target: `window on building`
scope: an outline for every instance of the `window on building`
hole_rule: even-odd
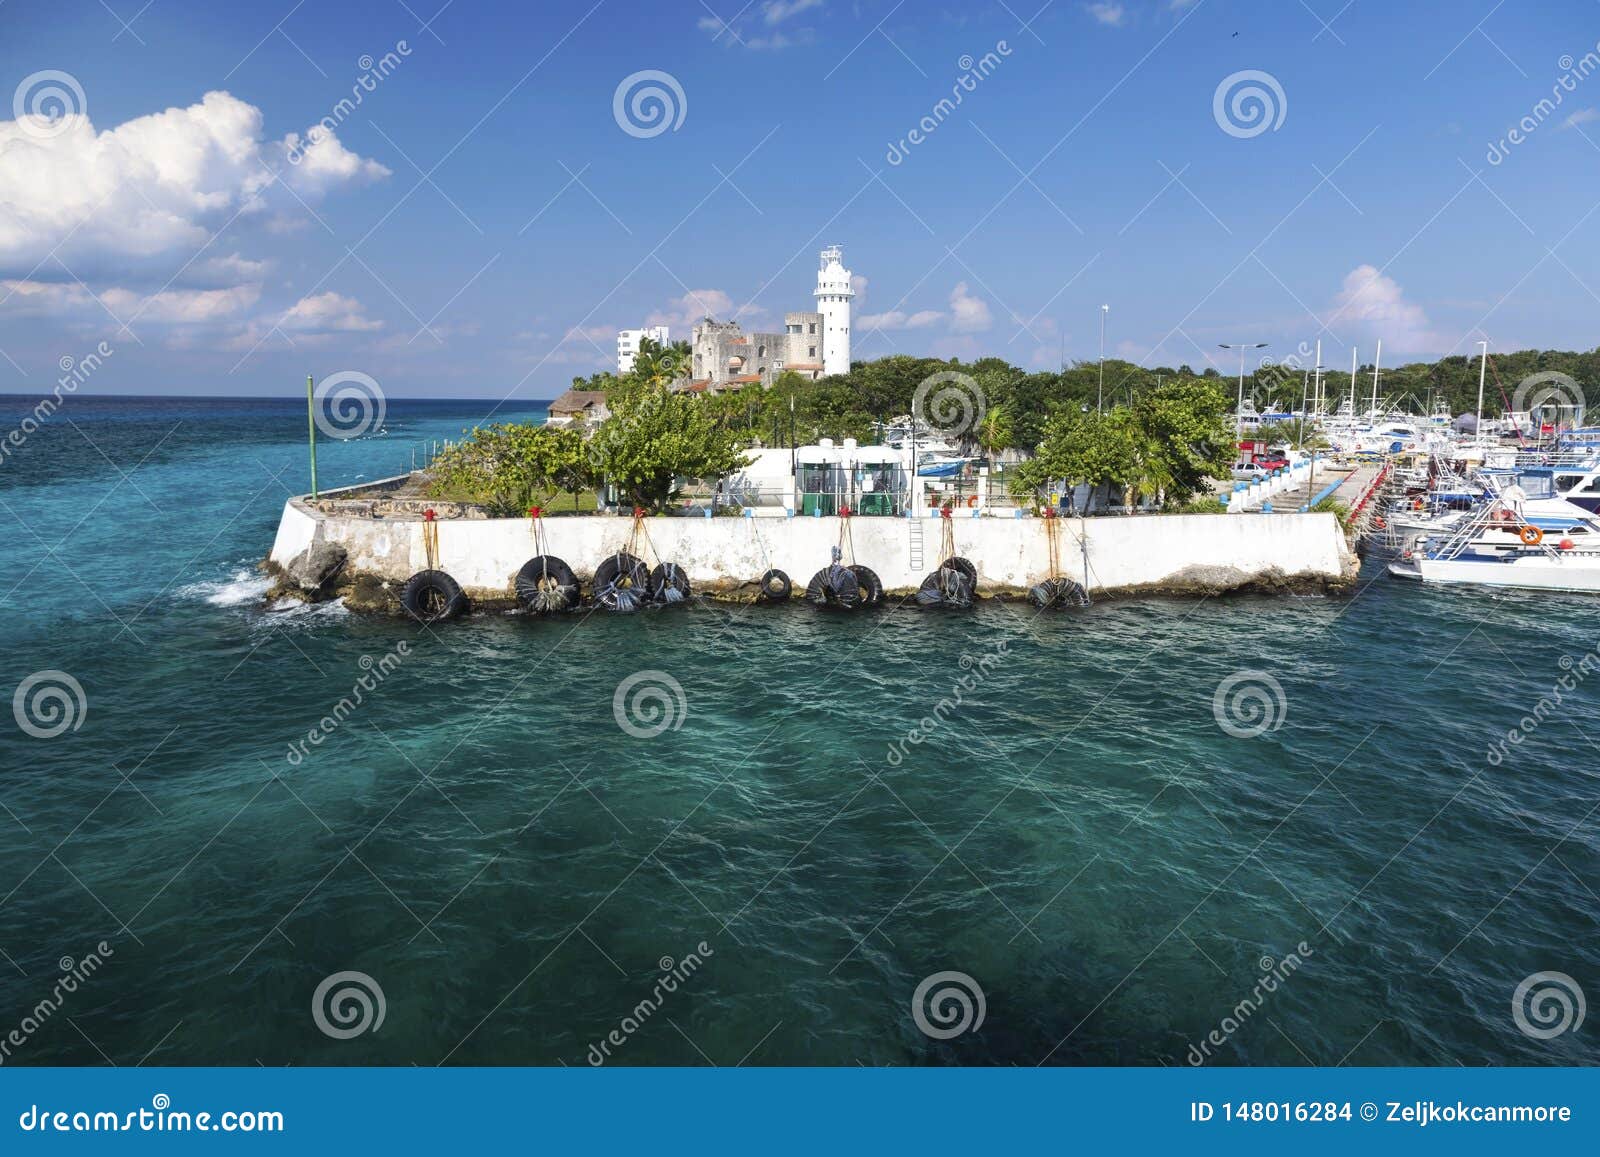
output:
[[[816,333],[816,322],[811,322],[813,323],[809,323],[809,327],[808,331],[811,335]]]
[[[808,356],[814,358],[816,355],[816,347],[811,345],[808,349]]]
[[[758,346],[758,357],[764,357],[766,354],[766,347],[763,343]]]
[[[799,334],[801,331],[801,327],[799,323],[791,323],[786,328],[786,332],[793,334]]]

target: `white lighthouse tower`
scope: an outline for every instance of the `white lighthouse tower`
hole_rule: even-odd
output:
[[[850,370],[850,325],[851,301],[854,295],[851,285],[851,272],[843,266],[841,246],[833,245],[821,250],[818,280],[815,295],[823,322],[823,371],[825,375],[845,374]]]

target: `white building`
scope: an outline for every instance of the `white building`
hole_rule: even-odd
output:
[[[818,304],[817,311],[823,315],[823,363],[825,375],[845,374],[850,370],[850,318],[853,293],[850,271],[843,266],[842,246],[833,245],[821,250],[817,287],[814,294]]]
[[[632,372],[642,341],[647,337],[663,347],[669,343],[669,328],[663,325],[639,329],[626,329],[618,331],[617,344],[617,372],[619,376]]]
[[[785,313],[783,332],[745,332],[737,321],[718,322],[708,316],[692,326],[692,357],[689,388],[717,392],[757,384],[767,387],[780,373],[794,373],[807,380],[850,371],[851,273],[842,264],[842,247],[835,245],[821,251],[816,294],[818,311]]]

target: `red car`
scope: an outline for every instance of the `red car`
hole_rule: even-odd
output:
[[[1288,459],[1282,455],[1274,454],[1258,455],[1252,460],[1258,465],[1269,472],[1278,470],[1288,466]]]

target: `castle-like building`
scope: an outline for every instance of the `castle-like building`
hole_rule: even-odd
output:
[[[842,247],[835,245],[821,250],[815,298],[817,311],[785,313],[783,332],[744,332],[736,321],[718,322],[708,317],[693,326],[689,389],[721,392],[755,384],[768,387],[779,374],[790,371],[810,380],[848,372],[850,365],[851,272],[843,265]]]

